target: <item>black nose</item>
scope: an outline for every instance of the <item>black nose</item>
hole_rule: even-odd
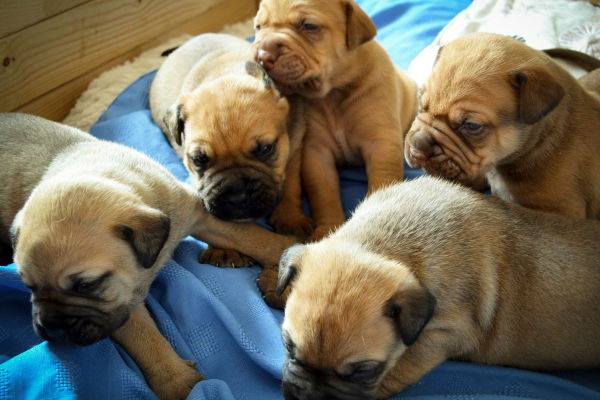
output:
[[[234,206],[238,206],[244,203],[248,198],[248,194],[246,188],[246,184],[241,180],[235,180],[227,184],[227,185],[223,190],[223,195],[227,202]]]

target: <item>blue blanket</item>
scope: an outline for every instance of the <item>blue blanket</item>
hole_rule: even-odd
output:
[[[207,245],[188,237],[181,243],[152,286],[146,302],[161,331],[183,358],[194,360],[198,368],[208,379],[196,385],[189,399],[261,399],[280,399],[281,369],[284,355],[279,326],[284,314],[265,305],[255,282],[261,268],[221,269],[196,261]],[[48,343],[36,336],[31,325],[30,292],[20,281],[13,264],[0,268],[0,399],[155,399],[137,366],[119,345],[108,339],[87,347]],[[513,399],[522,398],[556,399],[600,399],[600,370],[542,373],[448,361],[394,398]],[[411,0],[364,0],[358,2],[379,27],[378,39],[400,67],[406,69],[413,58],[428,44],[450,19],[470,3],[466,0],[425,1]],[[148,102],[148,90],[154,73],[142,77],[119,96],[90,131],[97,137],[126,144],[158,160],[183,182],[189,179],[187,172],[151,119]],[[366,178],[363,169],[342,169],[341,173],[344,205],[349,213],[366,194]],[[407,168],[406,179],[422,173]]]

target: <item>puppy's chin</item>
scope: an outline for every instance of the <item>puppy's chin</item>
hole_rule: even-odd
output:
[[[79,306],[48,304],[42,304],[38,301],[34,301],[32,309],[33,326],[36,333],[42,338],[52,342],[69,343],[81,346],[85,346],[93,344],[112,335],[115,331],[125,323],[129,317],[128,307],[120,306],[109,312],[101,311],[90,306]]]

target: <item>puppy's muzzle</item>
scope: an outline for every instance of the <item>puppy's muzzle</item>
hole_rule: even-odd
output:
[[[33,300],[32,315],[34,329],[39,336],[46,340],[54,342],[67,342],[82,346],[90,345],[109,336],[127,320],[128,314],[124,307],[116,310],[108,314],[88,306],[60,305],[48,300]]]
[[[444,152],[442,147],[438,144],[433,135],[423,128],[418,130],[409,132],[405,152],[406,159],[409,165],[414,168],[422,168],[427,174],[441,177],[452,180],[457,180],[462,173],[462,169],[450,158]]]
[[[271,78],[275,80],[279,85],[286,86],[300,83],[308,69],[307,64],[296,54],[278,38],[274,37],[268,37],[260,41],[256,55],[257,60],[269,74]]]
[[[208,211],[219,219],[231,221],[256,220],[267,216],[271,214],[280,200],[281,194],[277,184],[272,180],[265,178],[259,179],[251,177],[234,177],[226,176],[216,184],[211,186],[205,195],[203,195],[205,205]]]
[[[367,387],[359,385],[340,379],[333,373],[317,370],[313,370],[309,367],[303,366],[294,360],[286,359],[282,372],[283,377],[282,388],[283,397],[287,400],[366,400],[375,399],[377,391],[375,386]]]

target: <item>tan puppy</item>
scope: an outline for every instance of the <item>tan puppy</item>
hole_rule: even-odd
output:
[[[312,222],[303,214],[301,202],[300,151],[304,128],[299,104],[293,103],[290,112],[290,103],[280,93],[261,67],[253,61],[249,42],[232,36],[221,34],[202,34],[190,40],[170,54],[158,71],[151,85],[150,104],[153,118],[163,131],[190,174],[192,185],[199,193],[207,210],[220,219],[234,221],[248,221],[270,216],[270,223],[280,232],[306,235],[312,233]],[[203,260],[219,264],[220,252],[208,251]],[[235,260],[234,255],[225,253],[222,258]]]
[[[31,290],[33,326],[42,338],[55,341],[66,341],[79,345],[88,345],[109,336],[120,342],[140,367],[150,387],[162,399],[183,399],[202,377],[193,367],[194,363],[180,358],[159,331],[143,303],[153,280],[182,238],[190,234],[211,244],[236,249],[268,265],[277,263],[281,252],[295,241],[290,238],[272,233],[251,223],[241,224],[224,222],[207,213],[193,188],[178,181],[161,166],[147,157],[124,146],[99,140],[76,129],[29,115],[0,113],[0,152],[11,155],[0,160],[0,243],[13,245],[15,262],[23,281]]]
[[[598,88],[593,86],[586,87],[588,80],[577,81],[547,55],[513,39],[500,35],[479,33],[458,39],[442,48],[430,77],[423,88],[420,111],[406,137],[405,156],[410,166],[424,169],[428,174],[440,176],[477,187],[488,181],[493,193],[527,207],[582,218],[600,218],[600,96],[590,91]]]
[[[299,94],[305,98],[307,126],[302,159],[302,181],[308,197],[316,227],[311,239],[316,241],[344,222],[346,218],[341,203],[337,165],[366,165],[369,194],[385,185],[401,180],[403,176],[403,159],[397,155],[402,154],[404,133],[410,125],[416,109],[416,85],[406,74],[395,67],[384,49],[375,41],[376,27],[367,15],[352,0],[262,0],[255,21],[256,33],[253,45],[254,57],[267,71],[284,94]]]
[[[282,329],[287,355],[283,370],[283,391],[285,399],[369,399],[387,397],[418,381],[422,376],[448,358],[534,369],[588,368],[600,366],[600,245],[600,222],[593,220],[579,220],[542,213],[435,178],[423,178],[391,186],[373,194],[357,208],[351,219],[334,233],[320,242],[292,247],[282,255],[277,293],[292,285]]]

